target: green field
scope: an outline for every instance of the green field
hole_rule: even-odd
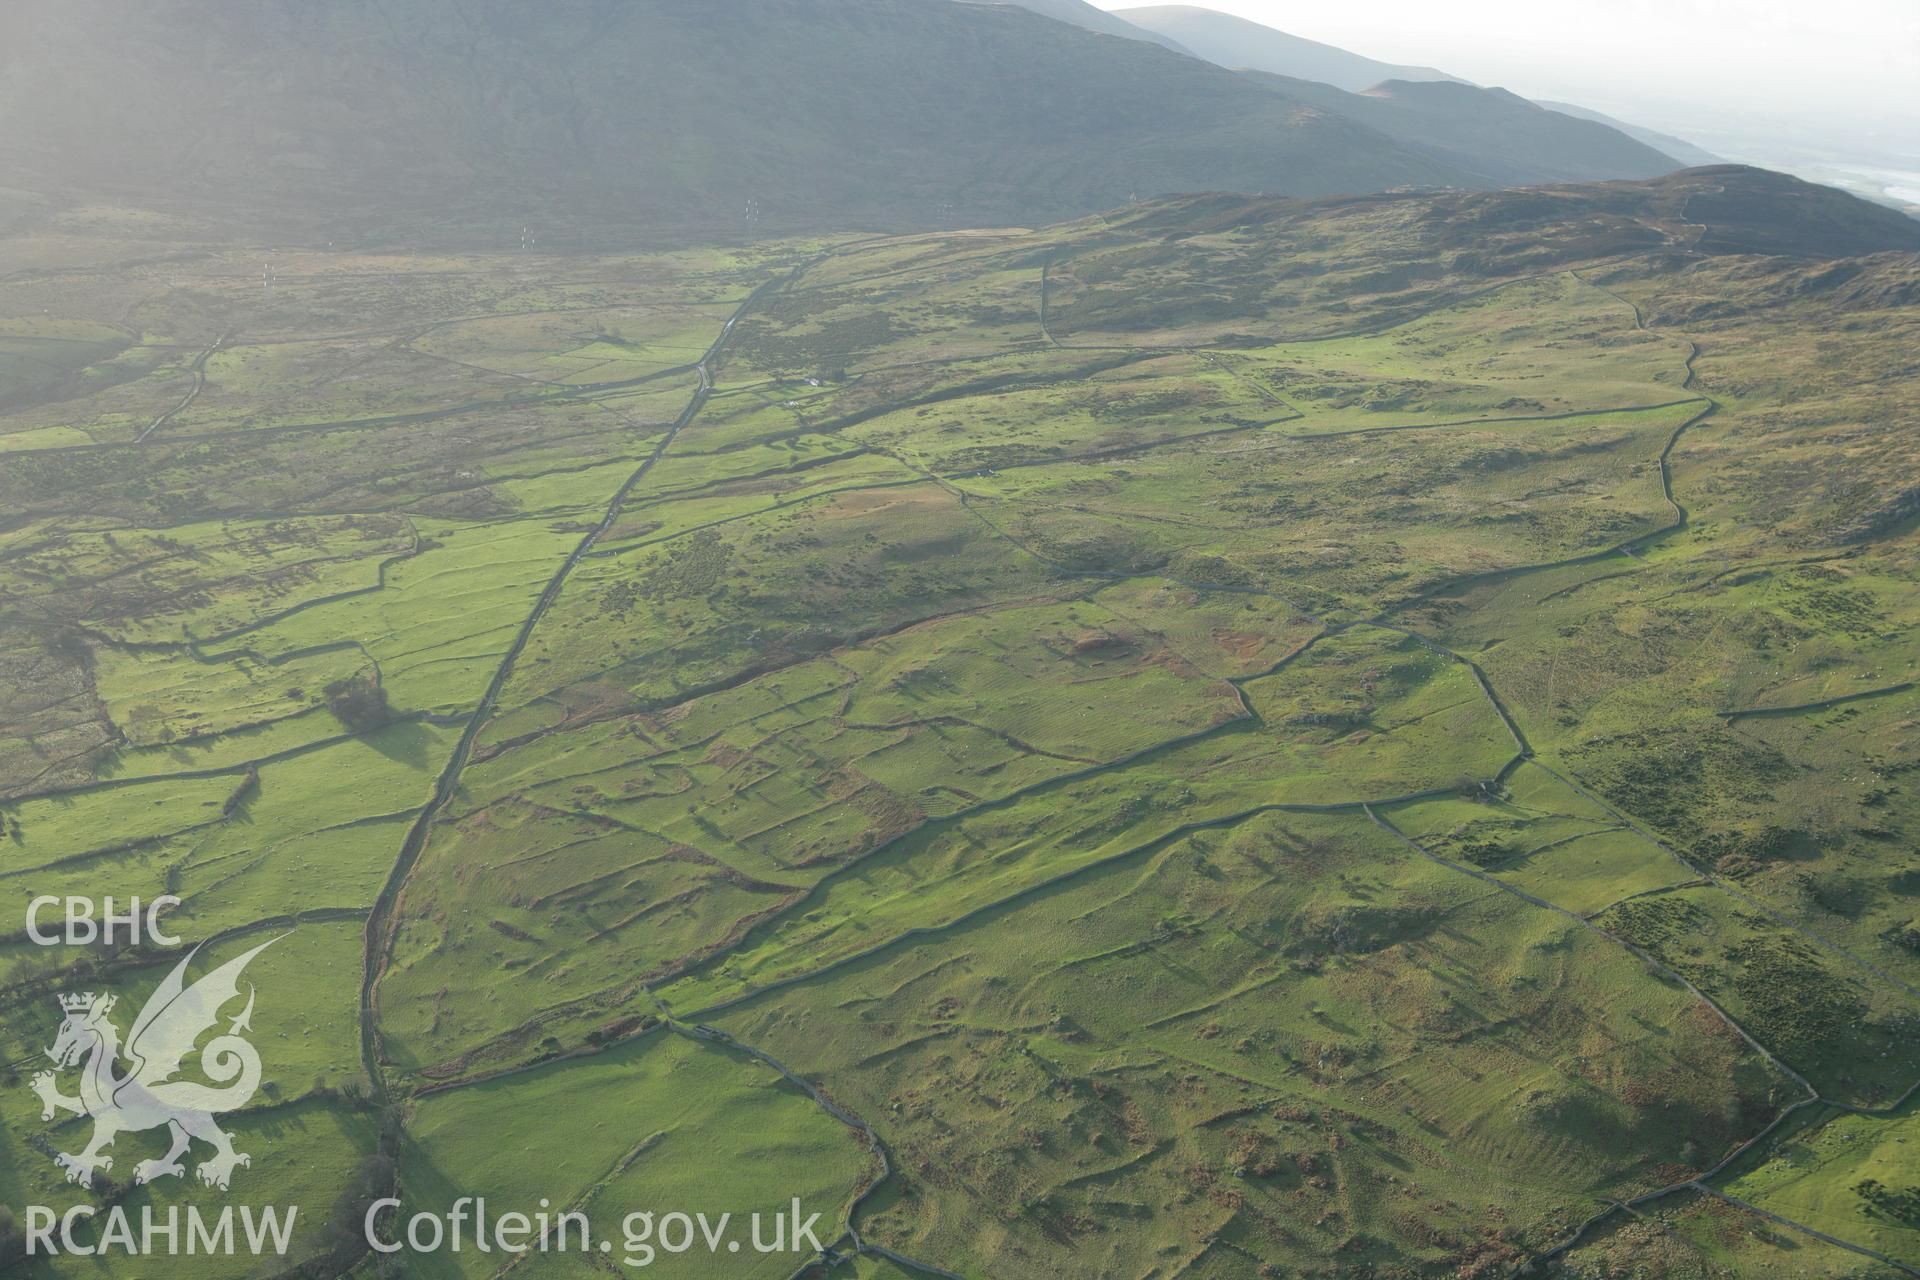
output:
[[[1832,263],[1751,252],[1623,189],[1481,208],[1471,252],[1443,225],[1466,197],[1157,201],[1066,226],[577,256],[277,250],[270,288],[238,250],[108,260],[73,236],[12,251],[74,260],[5,277],[0,339],[0,898],[170,895],[197,974],[274,938],[248,972],[262,1087],[225,1125],[251,1154],[234,1195],[302,1209],[284,1260],[145,1259],[139,1276],[582,1276],[623,1271],[614,1254],[370,1256],[358,1223],[376,1197],[436,1215],[475,1195],[502,1211],[580,1210],[604,1233],[634,1213],[818,1211],[822,1253],[660,1255],[666,1275],[1242,1278],[1896,1276],[1920,1263],[1920,672],[1918,267],[1910,253]],[[52,1159],[87,1139],[84,1118],[43,1123],[32,1087],[71,991],[115,992],[123,1026],[179,959],[157,947],[42,947],[0,925],[0,1261],[16,1261],[27,1205],[227,1203],[191,1180],[131,1185],[159,1135],[127,1133],[103,1182],[75,1187]],[[131,1275],[106,1258],[23,1261],[22,1276]]]

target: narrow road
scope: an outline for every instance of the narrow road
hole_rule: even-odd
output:
[[[205,368],[211,356],[231,338],[231,330],[222,334],[196,356],[189,366],[193,381],[192,386],[178,404],[158,416],[135,437],[134,444],[143,443],[159,428],[169,422],[191,405],[206,385]]]
[[[402,890],[424,847],[433,823],[455,794],[478,735],[491,716],[520,655],[580,561],[618,521],[626,499],[704,407],[714,388],[712,366],[725,348],[738,322],[767,294],[787,285],[804,271],[806,266],[756,287],[728,319],[710,348],[697,364],[698,385],[685,408],[660,441],[617,490],[598,524],[577,543],[542,591],[501,660],[436,783],[432,795],[409,828],[390,874],[369,915],[365,932],[360,1007],[361,1052],[364,1068],[377,1096],[386,1096],[386,1081],[380,1066],[376,990],[380,973],[391,957],[396,930],[394,915]]]

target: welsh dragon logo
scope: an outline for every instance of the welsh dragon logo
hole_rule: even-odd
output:
[[[218,1087],[173,1079],[203,1033],[217,1025],[221,1009],[239,996],[239,980],[247,964],[277,938],[226,963],[188,987],[183,978],[199,947],[182,960],[141,1009],[122,1049],[119,1031],[108,1018],[117,1000],[110,995],[70,994],[59,997],[65,1019],[48,1057],[63,1071],[84,1062],[77,1098],[61,1094],[53,1071],[39,1071],[30,1084],[43,1103],[43,1121],[63,1111],[94,1120],[93,1138],[80,1155],[60,1153],[54,1157],[71,1182],[90,1187],[96,1171],[112,1169],[112,1158],[102,1153],[122,1134],[167,1127],[173,1144],[164,1158],[140,1161],[135,1170],[136,1184],[185,1173],[180,1160],[196,1138],[215,1150],[195,1168],[201,1182],[227,1190],[234,1168],[250,1164],[250,1157],[235,1150],[231,1139],[214,1121],[214,1116],[241,1108],[255,1095],[261,1079],[261,1059],[241,1033],[249,1030],[255,1000],[249,984],[246,1008],[201,1051],[200,1068]],[[129,1068],[122,1074],[119,1064],[124,1056]]]

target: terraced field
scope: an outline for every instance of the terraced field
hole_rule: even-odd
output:
[[[302,1207],[287,1258],[149,1258],[141,1276],[588,1275],[624,1269],[608,1256],[370,1255],[360,1225],[377,1197],[440,1214],[467,1196],[590,1213],[819,1211],[821,1253],[661,1253],[653,1270],[729,1277],[1872,1276],[1920,1273],[1920,1165],[1907,1149],[1920,1067],[1920,505],[1920,258],[1896,251],[1838,262],[1764,251],[1833,215],[1729,170],[1637,186],[1303,203],[1218,197],[1156,202],[1068,226],[575,257],[279,251],[147,252],[16,242],[0,296],[0,890],[17,922],[37,896],[178,897],[166,926],[203,950],[196,974],[278,937],[248,972],[265,1082],[228,1127],[251,1155],[233,1197]],[[11,925],[0,939],[0,1205],[23,1206],[224,1204],[188,1179],[133,1184],[153,1135],[126,1135],[92,1187],[70,1183],[51,1157],[86,1141],[84,1119],[44,1122],[32,1088],[71,990],[113,990],[130,1012],[180,959],[164,947],[40,947]],[[24,1276],[130,1275],[112,1257],[17,1261]]]

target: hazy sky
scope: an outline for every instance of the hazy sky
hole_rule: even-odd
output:
[[[1204,5],[1386,61],[1428,64],[1479,83],[1503,86],[1527,96],[1573,101],[1641,123],[1683,134],[1691,130],[1704,145],[1754,134],[1763,147],[1770,136],[1789,146],[1831,146],[1864,152],[1920,150],[1920,0],[1204,0]],[[1813,136],[1789,141],[1784,132],[1796,124],[1813,126]],[[1094,0],[1105,9],[1125,9],[1142,0]]]

